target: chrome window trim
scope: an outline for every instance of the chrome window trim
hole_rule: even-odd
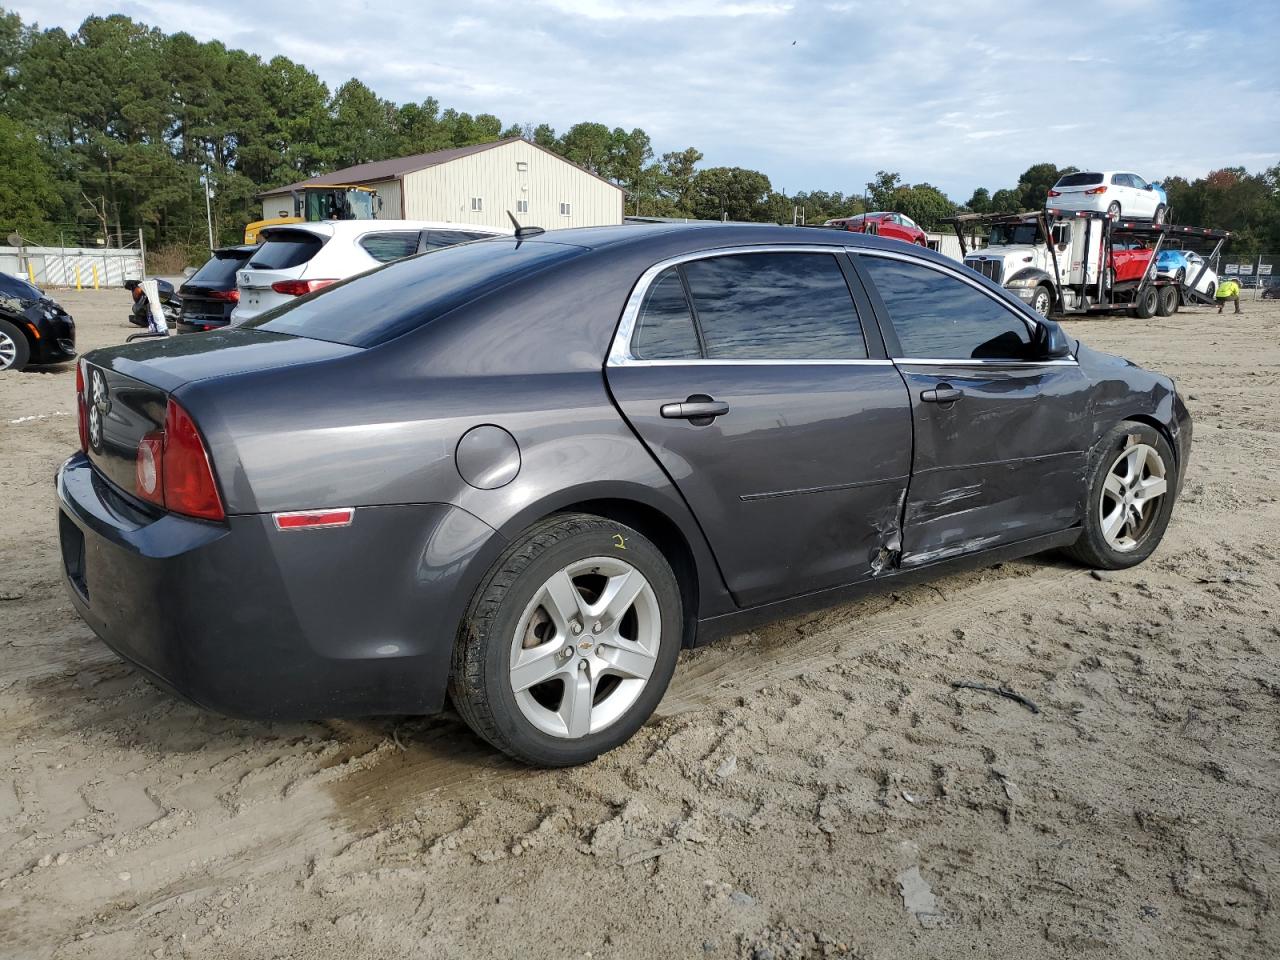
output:
[[[717,359],[713,358],[640,360],[631,354],[630,344],[643,300],[654,280],[665,270],[683,263],[723,256],[760,253],[819,253],[837,257],[848,249],[841,243],[828,245],[810,244],[778,244],[738,245],[687,252],[655,263],[643,272],[633,288],[625,306],[606,361],[606,367],[641,366],[727,365],[870,365],[881,366],[892,365],[892,360],[867,358],[834,359],[812,358],[780,359]],[[865,319],[859,314],[851,292],[850,302],[854,309],[866,344]]]
[[[940,274],[954,278],[978,291],[994,303],[1026,324],[1033,338],[1039,321],[1023,314],[964,272],[973,273],[971,269],[960,270],[917,257],[896,252],[853,247],[846,247],[846,252],[852,256],[863,257],[878,257],[906,262],[932,269]],[[1068,359],[1037,361],[994,359],[894,358],[896,363],[938,366],[953,365],[1051,366],[1079,366],[1075,356]]]

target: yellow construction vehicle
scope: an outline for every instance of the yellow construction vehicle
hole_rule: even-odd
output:
[[[301,222],[315,222],[323,220],[359,220],[378,219],[382,205],[376,190],[369,187],[349,184],[335,184],[304,188],[292,192],[294,216],[269,218],[249,223],[245,228],[244,241],[247,245],[258,243],[258,231],[269,226]]]

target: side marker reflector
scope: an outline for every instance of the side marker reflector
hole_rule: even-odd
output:
[[[273,520],[277,529],[283,531],[307,529],[311,530],[333,528],[350,526],[353,521],[355,507],[274,513]]]

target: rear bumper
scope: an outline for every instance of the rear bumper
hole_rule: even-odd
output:
[[[435,712],[442,706],[456,631],[476,584],[506,543],[497,533],[467,512],[444,503],[360,508],[351,527],[320,531],[278,532],[267,515],[235,516],[220,524],[142,512],[99,475],[81,453],[64,463],[57,476],[60,536],[65,580],[75,609],[107,645],[172,690],[198,704],[235,717],[278,719]]]

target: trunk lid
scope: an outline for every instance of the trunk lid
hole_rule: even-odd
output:
[[[359,347],[256,331],[218,330],[191,337],[171,337],[93,351],[83,359],[88,423],[88,457],[101,474],[126,493],[135,494],[138,447],[146,433],[163,430],[169,396],[189,383],[344,357],[361,352]]]

